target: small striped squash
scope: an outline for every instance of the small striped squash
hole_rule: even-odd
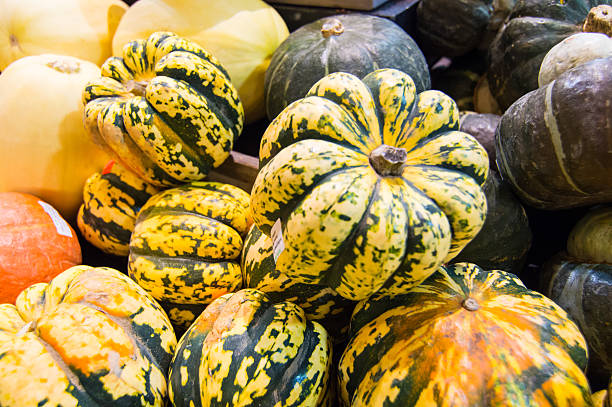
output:
[[[130,242],[128,265],[128,274],[164,306],[173,324],[186,328],[203,310],[205,306],[221,295],[236,291],[242,287],[240,256],[243,246],[243,239],[252,222],[248,212],[249,194],[235,186],[213,182],[195,182],[187,185],[163,191],[150,198],[139,213]]]
[[[102,76],[85,87],[83,94],[85,128],[96,143],[104,147],[116,160],[152,185],[166,187],[203,179],[211,169],[219,166],[228,157],[234,142],[242,130],[244,119],[244,111],[237,92],[226,71],[213,56],[196,44],[169,32],[155,32],[146,39],[132,41],[123,47],[123,57],[111,57],[101,67]]]
[[[235,293],[223,295],[210,304],[180,340],[170,368],[168,389],[173,407],[246,406],[272,406],[279,407],[292,406],[315,407],[328,405],[328,383],[331,366],[331,345],[325,330],[318,322],[308,321],[302,309],[290,302],[273,303],[264,293],[253,289],[244,289]]]
[[[261,141],[260,154],[261,169],[253,186],[251,204],[255,222],[265,234],[271,235],[273,228],[278,253],[277,267],[291,278],[303,283],[327,285],[344,297],[353,300],[361,300],[372,294],[391,278],[395,293],[405,291],[422,281],[443,263],[453,258],[481,229],[486,213],[486,199],[481,187],[488,173],[488,156],[483,147],[471,136],[458,130],[459,113],[454,101],[442,92],[430,90],[417,94],[414,82],[406,73],[391,69],[380,69],[369,74],[362,80],[348,73],[333,73],[318,81],[305,97],[289,105],[268,127]]]
[[[55,277],[50,283],[38,283],[27,288],[17,297],[16,305],[0,304],[0,404],[4,407],[46,406],[76,407],[81,406],[163,406],[167,397],[167,371],[177,343],[175,333],[165,313],[147,292],[119,271],[104,267],[74,266]]]
[[[136,217],[141,208],[151,196],[159,192],[156,188],[143,181],[130,171],[114,161],[110,161],[102,172],[93,174],[86,180],[83,192],[83,203],[80,208],[77,217],[77,224],[85,239],[106,253],[121,256],[127,256],[129,252],[129,241],[134,228]]]
[[[591,393],[583,371],[587,360],[586,343],[578,328],[557,304],[537,292],[527,289],[515,275],[501,271],[486,271],[471,263],[460,263],[441,268],[420,285],[408,293],[393,298],[377,295],[357,305],[350,328],[354,333],[339,362],[340,392],[344,406],[565,406],[591,406]]]

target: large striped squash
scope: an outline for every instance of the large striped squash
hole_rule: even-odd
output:
[[[235,186],[213,182],[195,182],[191,184],[163,191],[150,198],[140,211],[131,237],[128,261],[128,274],[162,303],[174,325],[186,328],[202,311],[208,304],[221,295],[241,289],[242,283],[240,256],[243,246],[243,239],[252,222],[248,212],[249,194]]]
[[[315,84],[306,97],[291,104],[269,125],[262,139],[260,151],[261,169],[252,189],[251,206],[256,224],[269,236],[274,228],[277,254],[277,267],[290,277],[303,283],[327,285],[346,298],[356,300],[368,297],[393,276],[396,291],[401,292],[421,282],[444,262],[453,258],[478,232],[485,220],[486,200],[480,186],[488,174],[488,157],[481,145],[471,136],[457,130],[459,113],[454,101],[440,91],[427,91],[417,94],[414,83],[408,75],[397,70],[383,69],[367,75],[362,81],[347,72],[330,74]]]
[[[328,405],[328,383],[331,366],[331,346],[326,331],[320,324],[307,320],[302,309],[290,302],[273,303],[264,293],[253,289],[245,289],[219,297],[206,308],[180,340],[170,368],[168,389],[173,407],[244,406],[310,406],[315,407]]]
[[[587,356],[586,344],[578,328],[558,305],[537,292],[529,290],[512,274],[501,271],[485,271],[471,263],[460,263],[440,269],[408,294],[392,297],[377,295],[359,304],[353,316],[351,328],[354,333],[339,363],[341,400],[345,406],[548,406],[591,406],[591,394],[583,370],[586,366]]]
[[[146,39],[132,41],[123,47],[123,57],[111,57],[101,67],[102,77],[90,82],[85,88],[83,94],[85,128],[96,143],[104,147],[115,159],[149,183],[158,186],[173,186],[181,183],[203,179],[211,169],[221,165],[228,156],[243,127],[244,113],[237,91],[230,81],[228,74],[215,57],[196,44],[169,32],[155,32]]]
[[[34,284],[20,293],[15,304],[0,304],[0,405],[5,407],[48,406],[74,407],[81,406],[164,406],[167,395],[167,372],[176,344],[176,337],[169,320],[159,305],[139,286],[117,270],[104,267],[75,266],[58,275],[49,283]]]

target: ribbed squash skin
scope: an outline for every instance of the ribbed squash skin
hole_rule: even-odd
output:
[[[391,298],[377,295],[359,304],[353,316],[351,329],[354,333],[340,361],[340,392],[344,406],[591,406],[591,394],[583,372],[587,358],[586,344],[578,328],[561,308],[544,296],[528,289],[512,274],[501,271],[485,271],[471,263],[461,263],[441,268],[409,293]]]
[[[106,148],[112,156],[147,182],[156,186],[174,186],[181,183],[203,179],[211,169],[220,165],[228,157],[234,142],[242,130],[244,119],[243,107],[226,71],[214,57],[196,44],[168,32],[156,32],[144,40],[134,40],[123,48],[123,57],[111,57],[101,67],[102,77],[89,83],[83,93],[85,128],[96,143]]]
[[[0,405],[8,407],[37,406],[163,406],[167,393],[167,372],[176,344],[176,337],[169,320],[161,308],[143,289],[117,270],[104,267],[75,266],[58,275],[48,284],[39,283],[31,286],[22,292],[14,304],[0,304]]]
[[[342,297],[330,288],[323,285],[300,283],[288,277],[277,268],[273,256],[273,246],[272,239],[262,233],[257,226],[253,225],[249,231],[245,240],[241,263],[243,274],[244,286],[262,291],[274,302],[288,301],[294,303],[303,309],[307,318],[322,324],[335,342],[345,340],[348,332],[350,317],[355,303]]]
[[[169,376],[169,392],[172,405],[176,407],[259,406],[327,406],[328,383],[331,365],[331,345],[325,330],[319,323],[308,321],[303,311],[293,303],[283,302],[275,304],[261,291],[250,289],[244,289],[235,293],[224,295],[212,302],[193,324],[181,339],[171,365]]]
[[[291,278],[303,283],[327,285],[344,297],[353,300],[363,299],[375,292],[391,277],[395,292],[406,290],[422,281],[445,261],[452,259],[473,237],[483,225],[486,209],[485,197],[480,187],[488,173],[488,158],[484,149],[470,135],[458,131],[458,111],[454,101],[439,91],[427,91],[417,94],[414,83],[409,76],[397,70],[383,69],[367,75],[362,81],[347,73],[330,74],[316,84],[305,98],[291,104],[268,127],[262,139],[260,151],[261,168],[252,190],[251,207],[256,225],[269,236],[273,225],[280,219],[285,248],[277,259],[277,267]],[[407,157],[399,175],[381,176],[370,163],[372,152],[383,145],[407,149]]]
[[[163,191],[152,197],[140,211],[130,242],[130,251],[128,261],[128,271],[130,276],[164,305],[170,303],[198,305],[199,309],[192,309],[192,317],[196,318],[205,306],[221,295],[241,289],[242,282],[240,255],[243,245],[243,238],[252,222],[248,213],[249,193],[231,185],[213,182],[195,182],[188,185]],[[180,310],[167,309],[173,323],[186,327],[191,321],[187,313],[181,313],[177,320],[173,318]]]
[[[102,172],[94,174],[86,180],[83,192],[83,203],[80,208],[77,217],[77,224],[84,237],[91,243],[106,253],[121,256],[127,256],[129,252],[129,243],[137,215],[141,208],[151,196],[160,191],[143,181],[134,174],[112,160]]]

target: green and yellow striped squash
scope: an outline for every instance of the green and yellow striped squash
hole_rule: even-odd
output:
[[[105,148],[116,160],[152,185],[166,187],[203,179],[211,169],[220,166],[228,156],[243,127],[244,113],[238,94],[227,73],[216,58],[196,44],[169,32],[155,32],[146,39],[132,41],[123,47],[123,57],[111,57],[101,67],[102,76],[85,87],[83,94],[85,129],[97,144]]]
[[[74,266],[61,273],[48,283],[37,283],[22,291],[15,304],[0,304],[0,405],[5,407],[50,406],[74,407],[81,406],[164,406],[168,388],[167,373],[177,343],[175,334],[168,318],[157,302],[131,279],[116,270],[104,267]]]
[[[174,324],[186,328],[203,310],[205,306],[221,295],[239,290],[243,284],[240,263],[240,256],[243,246],[243,240],[252,222],[249,212],[249,194],[236,186],[214,182],[194,182],[188,185],[162,191],[148,200],[139,213],[130,242],[128,262],[128,274],[164,306]]]
[[[471,263],[459,263],[442,267],[421,284],[405,294],[394,297],[376,295],[358,304],[351,323],[352,337],[339,362],[340,392],[344,406],[591,406],[591,393],[583,371],[587,361],[586,343],[578,328],[561,308],[545,296],[526,288],[515,275],[502,271],[486,271]]]
[[[459,113],[454,100],[439,91],[430,90],[417,94],[413,80],[406,74],[394,69],[381,69],[369,74],[362,80],[348,73],[333,73],[318,81],[305,97],[289,105],[268,127],[261,141],[260,152],[261,169],[253,186],[251,204],[255,222],[265,234],[270,235],[274,225],[281,230],[284,247],[278,242],[277,267],[289,276],[303,283],[327,285],[344,297],[353,300],[364,299],[376,291],[393,276],[395,293],[405,291],[422,281],[443,263],[453,258],[481,229],[486,213],[486,201],[481,185],[488,175],[488,156],[483,147],[471,136],[458,130]],[[275,233],[275,240],[281,243],[281,235]]]
[[[331,364],[331,345],[326,331],[319,323],[309,321],[301,308],[290,302],[273,303],[263,292],[252,289],[244,289],[234,293],[223,295],[212,302],[196,320],[181,339],[171,363],[169,377],[169,394],[173,407],[245,406],[312,407],[329,405],[328,393]]]
[[[121,256],[127,256],[129,252],[129,243],[138,212],[150,197],[159,192],[156,188],[143,181],[133,173],[114,161],[110,161],[102,172],[93,174],[86,180],[83,191],[83,203],[80,208],[77,217],[77,223],[80,230],[85,239],[106,253]]]
[[[288,277],[276,267],[273,256],[273,246],[272,239],[262,233],[256,225],[252,225],[245,239],[241,260],[244,286],[262,291],[274,302],[288,301],[294,303],[303,309],[307,318],[322,324],[335,342],[345,340],[348,332],[350,317],[354,307],[355,303],[342,297],[329,287],[322,285],[300,283]]]

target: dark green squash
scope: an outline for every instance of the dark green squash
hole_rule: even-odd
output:
[[[501,116],[493,113],[479,113],[471,111],[464,111],[460,113],[459,130],[465,132],[474,136],[485,149],[489,157],[491,169],[496,169],[495,135],[496,129],[501,119]]]

